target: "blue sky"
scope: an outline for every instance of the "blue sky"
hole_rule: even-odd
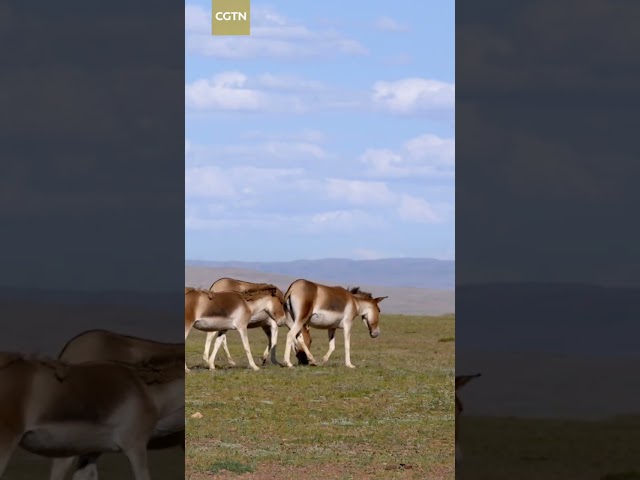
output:
[[[454,257],[455,168],[454,125],[455,71],[454,2],[446,0],[413,2],[367,2],[365,7],[345,9],[343,2],[251,1],[252,36],[248,37],[210,36],[210,0],[186,2],[185,131],[185,238],[187,259],[266,261],[325,258]]]

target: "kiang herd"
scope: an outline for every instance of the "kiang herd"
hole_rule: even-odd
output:
[[[319,363],[325,363],[335,349],[335,335],[338,328],[344,331],[345,366],[353,368],[350,353],[350,339],[354,320],[360,315],[372,338],[376,338],[380,333],[379,322],[380,302],[388,297],[375,297],[357,287],[348,289],[338,286],[328,286],[301,279],[294,281],[284,294],[277,286],[222,278],[213,283],[208,290],[185,287],[185,341],[192,327],[207,333],[203,358],[212,371],[218,350],[222,346],[230,364],[234,365],[226,344],[226,335],[229,330],[238,330],[250,367],[255,370],[259,370],[253,359],[249,343],[247,329],[261,327],[267,336],[267,346],[262,356],[262,365],[270,358],[273,364],[278,364],[275,353],[279,327],[286,326],[289,330],[287,335],[284,356],[284,366],[291,367],[291,350],[295,349],[299,364],[319,365],[310,351],[311,340],[310,327],[327,330],[330,347]],[[210,345],[215,339],[213,350],[209,357]],[[185,362],[185,373],[189,371]]]
[[[72,474],[74,480],[98,479],[97,460],[103,453],[122,452],[128,458],[135,480],[150,480],[147,457],[149,449],[161,449],[185,445],[185,374],[189,371],[185,363],[185,343],[165,343],[99,330],[89,330],[69,340],[54,360],[15,353],[0,353],[0,479],[4,476],[9,461],[18,447],[39,455],[52,458],[49,480],[64,480]],[[214,370],[214,359],[220,347],[224,348],[229,364],[234,365],[225,342],[228,330],[238,330],[251,369],[258,370],[251,353],[247,332],[251,328],[262,328],[267,338],[267,346],[262,356],[263,366],[268,359],[278,365],[275,352],[279,326],[288,327],[283,366],[292,367],[290,350],[295,349],[299,364],[319,365],[310,351],[311,339],[310,327],[328,331],[329,348],[320,363],[326,362],[334,350],[336,330],[344,331],[345,365],[351,369],[350,339],[354,321],[360,315],[372,338],[379,337],[379,303],[387,297],[375,297],[357,288],[321,285],[307,280],[295,280],[284,294],[276,286],[223,278],[217,281],[207,290],[185,287],[185,341],[192,327],[207,333],[203,360]],[[456,462],[462,458],[458,441],[458,417],[463,410],[457,394],[458,389],[481,374],[456,376]]]

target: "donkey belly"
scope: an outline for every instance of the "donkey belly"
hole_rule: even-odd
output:
[[[259,327],[263,325],[268,321],[269,317],[269,315],[264,311],[260,311],[251,317],[248,326],[248,328],[254,328]]]
[[[199,330],[206,331],[222,331],[226,330],[235,329],[233,319],[217,317],[205,317],[197,319],[194,323],[193,327]]]
[[[343,313],[339,313],[330,311],[323,311],[321,310],[314,313],[309,319],[308,324],[313,327],[319,329],[323,329],[342,328]]]
[[[20,443],[21,447],[30,452],[43,456],[62,457],[99,452],[116,452],[120,450],[115,438],[113,427],[86,422],[57,422],[38,426],[26,432],[23,436]]]

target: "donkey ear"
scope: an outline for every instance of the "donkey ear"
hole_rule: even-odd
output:
[[[379,297],[374,299],[375,304],[376,303],[380,303],[383,300],[389,297],[387,296],[382,296],[384,297]]]
[[[477,374],[470,375],[466,375],[456,376],[455,379],[455,389],[457,390],[465,385],[472,380],[476,378],[481,376],[481,373],[475,373]]]

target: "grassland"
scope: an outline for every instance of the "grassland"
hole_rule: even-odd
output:
[[[599,421],[575,421],[482,417],[461,417],[460,440],[463,447],[464,461],[457,469],[457,478],[464,480],[532,480],[536,479],[565,480],[640,480],[640,418],[631,417]]]
[[[34,455],[19,449],[12,458],[2,480],[24,480],[45,479],[49,478],[51,460],[40,456]],[[183,453],[180,447],[170,449],[151,451],[149,455],[149,466],[151,478],[155,480],[179,480],[184,478],[184,466]],[[127,459],[122,453],[106,454],[100,457],[98,462],[99,476],[100,480],[124,480],[133,478],[132,472]]]
[[[454,316],[428,317],[386,315],[381,318],[381,336],[376,339],[369,338],[367,330],[362,324],[355,325],[352,337],[351,357],[356,369],[345,368],[342,331],[338,332],[335,352],[325,366],[288,369],[268,364],[259,372],[250,371],[237,333],[229,332],[229,349],[238,366],[228,368],[222,350],[218,356],[215,373],[205,369],[202,357],[204,334],[193,331],[187,342],[187,364],[193,369],[186,382],[187,444],[185,466],[187,479],[224,478],[280,479],[285,478],[324,479],[410,478],[423,479],[454,479]],[[326,351],[328,344],[326,332],[313,330],[312,350],[318,359]],[[258,358],[266,344],[266,338],[259,328],[249,332],[253,356]],[[278,359],[282,359],[286,329],[280,329]],[[202,418],[190,418],[198,411]]]

